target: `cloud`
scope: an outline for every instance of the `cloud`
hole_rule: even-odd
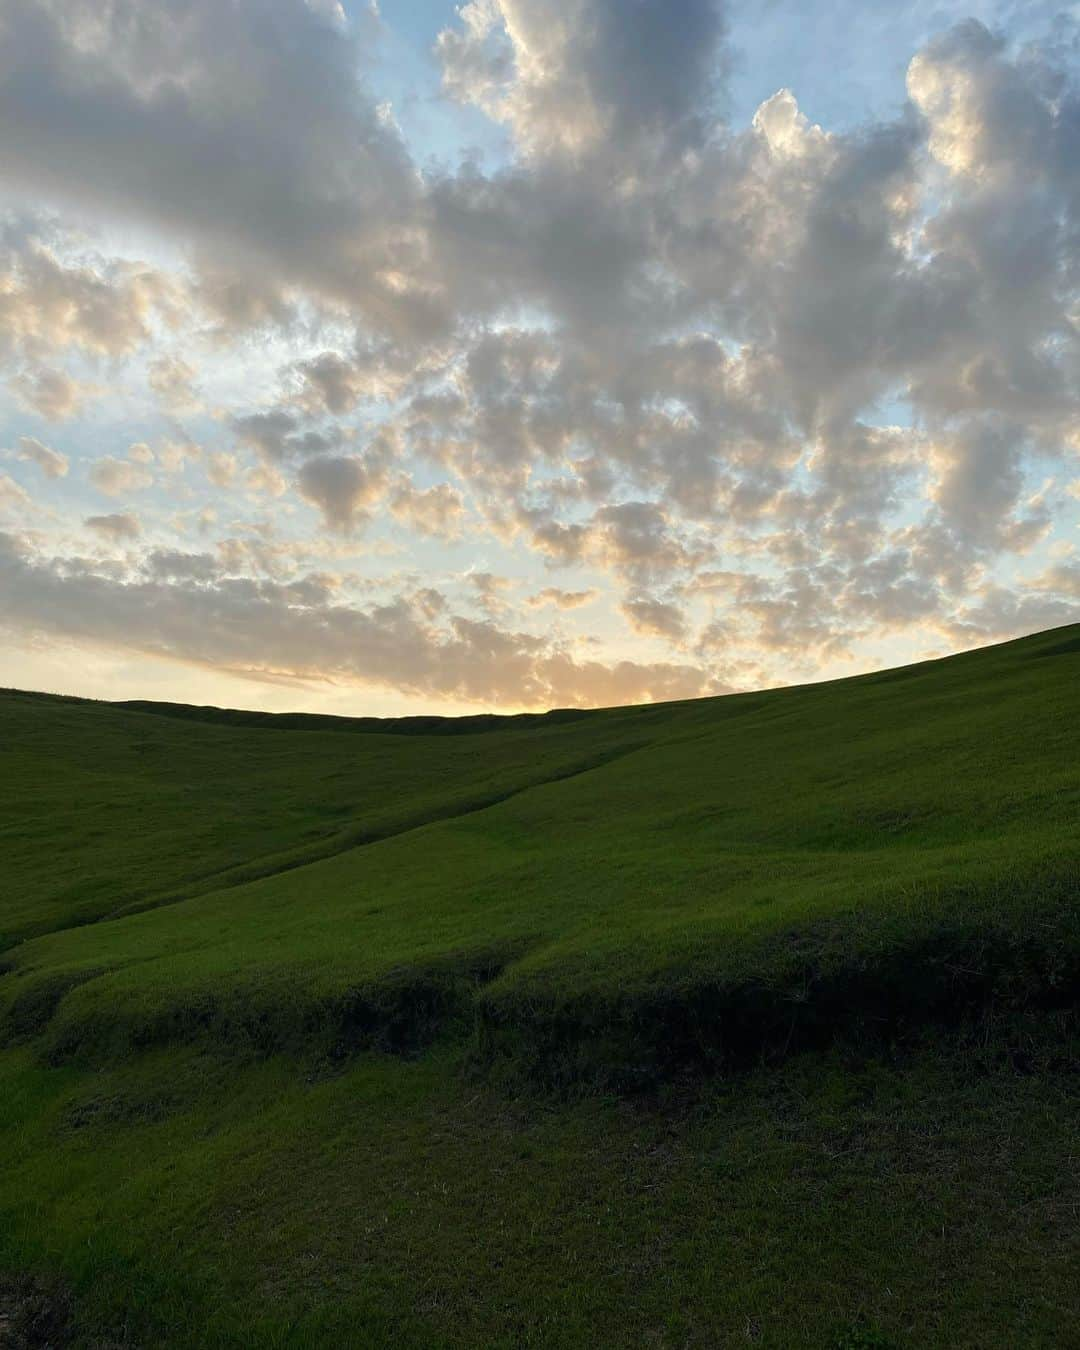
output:
[[[496,623],[452,615],[434,624],[427,606],[405,597],[365,608],[335,602],[332,588],[317,577],[284,583],[224,577],[209,555],[148,553],[133,574],[122,578],[86,559],[42,557],[12,535],[0,534],[0,624],[19,632],[45,633],[222,668],[257,679],[336,679],[395,688],[421,696],[514,707],[589,706],[691,696],[717,690],[705,672],[689,665],[585,661],[554,641],[500,628]]]
[[[222,489],[230,488],[237,476],[239,467],[236,455],[221,450],[210,454],[207,458],[205,471],[208,479],[213,486]]]
[[[183,472],[188,462],[201,460],[203,456],[202,447],[194,442],[170,440],[160,447],[155,460],[166,474],[178,474]],[[136,458],[130,450],[129,457]]]
[[[17,451],[7,453],[22,461],[35,463],[48,479],[64,478],[70,469],[68,457],[31,436],[20,436]]]
[[[172,414],[190,413],[198,410],[201,405],[199,396],[195,388],[196,370],[187,362],[177,356],[161,356],[151,362],[148,369],[148,384],[163,409]]]
[[[333,530],[347,531],[367,519],[367,508],[379,501],[385,493],[387,473],[381,464],[355,456],[344,457],[321,456],[306,461],[299,470],[297,484],[300,494],[320,511],[327,526]]]
[[[581,650],[508,628],[510,594],[475,577],[529,576],[521,623],[560,629],[562,612],[592,602],[599,631],[693,651],[698,680],[769,679],[877,658],[889,643],[961,642],[1066,611],[1069,595],[1022,581],[1075,526],[1075,450],[1080,434],[1080,94],[1067,44],[1020,47],[970,21],[929,39],[907,67],[908,103],[879,121],[819,127],[784,86],[739,125],[721,119],[728,55],[722,7],[704,0],[478,0],[462,5],[437,44],[446,94],[490,119],[502,137],[493,165],[470,153],[455,168],[415,155],[370,92],[379,20],[297,0],[111,0],[9,0],[0,10],[0,93],[0,170],[19,209],[0,220],[0,362],[22,405],[51,420],[78,417],[92,396],[96,423],[155,391],[160,425],[137,430],[155,450],[94,463],[90,482],[113,495],[150,488],[183,496],[232,583],[293,585],[295,557],[276,553],[254,527],[288,520],[295,547],[349,549],[349,532],[366,529],[365,550],[416,548],[445,581],[413,575],[398,597],[409,623],[436,625],[438,651],[490,663],[501,642],[527,682],[564,662],[550,689],[588,684]],[[138,584],[217,587],[219,579],[156,575],[147,562]],[[604,658],[595,681],[610,692],[616,660]],[[168,552],[147,518],[147,549]]]
[[[243,477],[243,482],[249,493],[257,495],[264,494],[273,497],[282,497],[288,489],[288,481],[273,464],[262,464],[249,469]]]
[[[52,422],[70,420],[78,414],[89,399],[97,396],[100,391],[93,385],[76,380],[63,371],[46,367],[37,367],[15,376],[9,383],[18,400],[27,408]]]
[[[176,323],[187,304],[179,281],[142,261],[109,259],[87,250],[85,240],[43,215],[0,216],[0,353],[15,354],[29,361],[46,362],[71,351],[96,358],[120,358],[132,353],[151,339],[155,322]]]
[[[367,383],[357,366],[338,353],[327,351],[297,365],[297,371],[304,385],[303,398],[307,405],[337,415],[351,411],[367,390]]]
[[[988,584],[974,593],[966,604],[939,625],[949,640],[968,647],[1080,621],[1080,603],[1069,583],[1071,579],[1066,575],[1051,586],[1028,589]]]
[[[0,511],[5,513],[12,512],[20,514],[31,506],[31,499],[28,493],[8,475],[0,473]]]
[[[931,462],[937,472],[931,495],[956,537],[975,546],[991,547],[1002,542],[1002,537],[1015,522],[1015,514],[1024,486],[1024,449],[1021,429],[992,419],[968,422],[954,434],[937,442],[931,450]]]
[[[110,456],[105,456],[92,463],[89,469],[89,479],[97,490],[109,496],[121,496],[128,493],[142,491],[150,487],[153,482],[153,474],[141,464],[123,460]]]
[[[566,611],[582,607],[598,599],[600,593],[594,589],[570,591],[554,587],[546,587],[529,597],[526,603],[532,608],[550,606]]]
[[[117,513],[115,514],[99,515],[87,517],[83,522],[87,527],[101,534],[114,543],[136,540],[142,533],[140,521],[134,513]]]
[[[476,604],[490,620],[497,620],[511,613],[512,607],[504,597],[510,590],[512,585],[510,578],[487,571],[470,571],[465,578],[474,595]]]
[[[1040,173],[1036,159],[1051,141],[1055,116],[1052,106],[1021,65],[1009,61],[1004,53],[1005,41],[971,18],[935,38],[911,60],[907,77],[908,94],[929,125],[929,150],[936,160],[954,174],[981,178],[1000,172]]]
[[[0,166],[7,182],[48,199],[120,214],[172,231],[213,266],[252,280],[269,268],[279,287],[300,284],[369,312],[373,320],[408,327],[416,310],[426,311],[429,303],[409,279],[413,253],[406,214],[416,197],[416,184],[403,147],[356,80],[376,23],[361,10],[348,26],[300,0],[253,0],[222,6],[214,0],[123,0],[103,6],[95,0],[8,0],[0,14],[0,45],[20,58],[0,68]]]
[[[395,518],[423,535],[449,540],[460,539],[466,513],[462,494],[449,484],[441,483],[426,489],[417,489],[409,482],[404,482],[394,489],[389,499],[390,509]]]
[[[659,637],[675,644],[683,643],[687,635],[686,618],[677,605],[648,596],[636,596],[623,602],[620,607],[622,613],[634,631],[643,636]]]
[[[459,101],[473,103],[495,119],[507,124],[525,154],[587,154],[601,143],[623,145],[643,138],[684,139],[700,133],[716,76],[722,21],[718,4],[708,0],[558,0],[476,0],[459,8],[459,25],[442,31],[437,43],[446,91]]]
[[[325,453],[336,446],[336,437],[310,429],[304,429],[300,418],[288,410],[279,408],[235,417],[232,424],[237,440],[243,445],[256,451],[271,463],[280,463],[290,458]]]
[[[1054,593],[1080,602],[1080,559],[1055,563],[1026,582],[1026,586],[1033,590]]]

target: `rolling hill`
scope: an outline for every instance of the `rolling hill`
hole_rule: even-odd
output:
[[[1078,1345],[1077,1005],[1080,988],[1080,629],[1071,627],[957,657],[830,683],[682,703],[509,718],[356,720],[0,693],[0,1152],[0,1334],[92,1345],[608,1345]]]

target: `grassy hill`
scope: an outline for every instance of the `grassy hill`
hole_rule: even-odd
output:
[[[84,1345],[972,1345],[1079,1345],[1076,1008],[1080,977],[1080,629],[1074,627],[945,660],[828,684],[674,704],[518,718],[348,720],[0,693],[0,1155],[11,1160],[0,1179],[0,1336],[65,1334]]]

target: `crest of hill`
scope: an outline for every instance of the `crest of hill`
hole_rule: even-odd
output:
[[[303,713],[274,713],[226,709],[210,705],[191,705],[140,700],[119,701],[112,706],[178,719],[232,726],[256,727],[277,730],[315,731],[412,736],[473,735],[517,729],[539,729],[586,719],[594,714],[589,709],[557,709],[537,714],[524,713],[511,715],[483,714],[454,717],[430,716],[406,716],[393,718],[359,717]]]

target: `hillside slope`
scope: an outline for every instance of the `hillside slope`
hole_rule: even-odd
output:
[[[487,1032],[511,1027],[510,1048],[545,1058],[545,1072],[618,1074],[617,1054],[640,1070],[675,1055],[700,1057],[799,1033],[822,999],[830,1025],[841,1012],[911,1015],[935,1005],[987,997],[987,982],[963,975],[986,942],[997,944],[987,978],[1003,995],[1053,997],[1076,977],[1080,783],[1080,652],[1071,629],[1031,640],[861,679],[714,700],[622,710],[465,736],[400,736],[255,729],[84,705],[8,698],[8,783],[9,932],[50,922],[62,929],[14,947],[0,1002],[18,1027],[46,1028],[54,1058],[118,1042],[246,1035],[262,1048],[423,1042],[447,1015],[477,1012]],[[154,909],[86,927],[62,927],[142,904]],[[587,1061],[598,1034],[607,1038],[595,1065]]]
[[[493,738],[470,735],[418,739],[376,719],[280,718],[163,704],[118,705],[0,690],[0,841],[10,881],[0,901],[0,951],[25,936],[88,922],[301,863],[456,812],[476,809],[529,785],[575,770],[606,755],[619,723],[578,730],[547,720],[551,734],[540,737],[511,729]],[[298,720],[305,733],[298,739],[252,728],[294,729]]]
[[[63,1273],[80,1295],[79,1335],[114,1334],[118,1315],[158,1344],[739,1344],[880,1345],[918,1325],[916,1344],[1057,1344],[1076,1307],[1066,1269],[1075,1251],[1077,1192],[1059,1165],[1075,1142],[1075,1015],[1080,975],[1080,632],[1076,626],[945,660],[828,684],[668,705],[519,719],[413,720],[380,724],[0,694],[0,927],[1,1145],[21,1162],[0,1190],[0,1267]],[[1006,1313],[964,1307],[910,1244],[941,1205],[969,1215],[961,1246],[988,1295],[1010,1271]],[[880,1232],[852,1222],[852,1199],[903,1173],[913,1189],[880,1210]],[[707,1288],[711,1261],[742,1269],[766,1314]],[[486,1180],[453,1214],[426,1199],[428,1186],[455,1188],[461,1167]],[[749,1222],[804,1263],[800,1274],[752,1255]],[[546,1261],[561,1322],[546,1322],[525,1271]],[[612,1261],[621,1294],[569,1274],[574,1251],[585,1269]],[[839,1313],[813,1316],[800,1303],[825,1284]],[[341,1197],[381,1214],[362,1238]],[[596,1088],[638,1094],[630,1117],[614,1099],[582,1096]],[[493,1275],[488,1220],[506,1247],[506,1270]],[[636,1280],[646,1301],[630,1329],[623,1304]],[[975,1199],[966,1158],[999,1186]],[[618,1248],[666,1250],[639,1270]],[[909,1291],[894,1305],[873,1290],[884,1277]],[[824,1206],[807,1231],[788,1206]],[[595,1151],[597,1129],[616,1139],[611,1159]],[[1016,1065],[1041,1065],[1038,1083],[1015,1078]],[[600,1209],[581,1218],[579,1183]],[[721,1222],[708,1206],[743,1205]],[[341,1341],[350,1316],[364,1337]]]

